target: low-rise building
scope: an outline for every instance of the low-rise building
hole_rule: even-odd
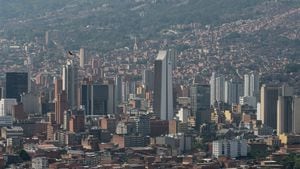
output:
[[[215,157],[225,156],[227,157],[234,158],[243,156],[247,156],[247,151],[248,153],[247,146],[247,141],[243,139],[239,139],[229,140],[225,139],[223,140],[219,140],[213,141],[212,148],[212,155]]]
[[[33,158],[32,161],[32,169],[48,169],[49,165],[48,164],[48,159],[45,157],[35,157],[37,158]]]
[[[23,128],[18,126],[14,126],[16,127],[5,127],[1,128],[1,137],[6,139],[12,137],[22,137],[23,135]]]

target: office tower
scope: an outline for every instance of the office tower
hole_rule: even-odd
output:
[[[210,104],[213,105],[214,105],[214,104],[216,100],[216,84],[215,80],[216,76],[215,72],[213,72],[211,77],[210,80]]]
[[[58,99],[58,95],[62,92],[62,80],[60,78],[56,78],[54,82],[54,99],[57,100]]]
[[[277,125],[277,102],[279,91],[279,87],[275,86],[273,86],[263,85],[261,88],[261,95],[260,102],[261,100],[260,108],[260,112],[262,123],[274,129],[276,129]]]
[[[279,88],[279,90],[277,104],[277,131],[279,134],[284,133],[289,133],[293,131],[293,120],[292,120],[294,115],[293,108],[293,99],[294,91],[293,87],[291,87],[287,85],[284,85]]]
[[[122,102],[126,103],[127,101],[128,103],[129,93],[130,95],[129,88],[129,82],[127,81],[123,81],[122,84]]]
[[[224,97],[225,103],[232,105],[230,104],[238,104],[239,102],[239,97],[242,96],[242,84],[236,80],[231,79],[230,81],[225,81],[225,93],[224,95],[225,99]]]
[[[215,91],[216,97],[216,101],[219,102],[224,102],[225,100],[224,93],[225,95],[225,79],[223,75],[220,75],[220,76],[216,78],[215,83],[216,81],[215,87],[216,87]]]
[[[81,104],[84,108],[87,116],[113,114],[114,108],[114,96],[113,98],[114,93],[110,90],[113,90],[113,86],[109,85],[95,84],[89,84],[85,85],[81,85]]]
[[[286,85],[282,85],[280,89],[280,91],[279,95],[282,96],[293,96],[294,94],[294,88],[290,86]]]
[[[65,91],[62,91],[58,96],[57,101],[55,103],[55,120],[57,124],[62,125],[63,123],[64,115],[64,111],[67,110],[67,95]]]
[[[298,134],[300,134],[300,121],[299,123],[300,119],[300,96],[294,96],[293,99],[293,116],[292,121],[293,119],[293,125],[292,127],[293,133]]]
[[[250,78],[248,74],[245,74],[244,77],[244,96],[250,96]]]
[[[207,85],[194,84],[190,89],[191,104],[192,114],[195,118],[196,116],[196,128],[199,129],[199,126],[203,123],[211,122],[210,121],[210,115],[211,117],[210,108],[210,87],[211,86]]]
[[[115,78],[115,102],[116,106],[117,106],[122,103],[122,87],[123,77],[118,75],[116,75]]]
[[[135,95],[136,93],[136,81],[131,80],[130,82],[129,80],[129,94],[131,94]]]
[[[68,105],[71,109],[75,109],[77,106],[77,102],[78,96],[77,98],[78,82],[78,69],[76,65],[70,60],[68,60],[66,65],[64,65],[63,70],[63,90],[66,91],[67,97]]]
[[[250,74],[245,74],[244,77],[244,96],[254,96],[254,97],[258,98],[259,94],[259,77],[260,79],[259,75],[253,72]]]
[[[257,73],[253,72],[252,72],[250,76],[250,95],[255,97],[258,98],[259,98],[259,89],[260,77]]]
[[[10,72],[6,73],[6,98],[13,98],[17,99],[17,102],[20,102],[21,100],[21,94],[29,92],[28,91],[28,85],[29,81],[28,77],[28,73],[13,72]]]
[[[173,118],[173,100],[172,69],[172,64],[168,58],[167,51],[159,51],[159,52],[154,64],[154,78],[155,76],[154,83],[154,102],[153,106],[154,112],[156,116],[160,117],[161,120],[169,120]]]
[[[167,53],[168,55],[168,57],[172,65],[172,68],[175,68],[176,66],[176,58],[178,54],[177,50],[173,49],[169,49]]]
[[[286,133],[290,133],[292,132],[293,120],[293,97],[291,96],[280,96],[278,97],[277,106],[277,133],[279,134]]]
[[[107,102],[108,106],[107,104],[108,107],[107,114],[114,114],[116,110],[115,99],[115,88],[114,84],[107,84],[108,86],[108,101],[107,99],[108,103]]]
[[[85,55],[84,48],[80,48],[79,55],[80,67],[83,68],[84,68],[85,62]]]
[[[230,81],[231,83],[231,88],[230,88],[231,90],[229,100],[230,104],[237,104],[239,103],[239,99],[243,94],[243,84],[238,80],[231,79]]]
[[[145,69],[143,72],[143,78],[142,76],[143,80],[143,84],[145,85],[146,89],[146,90],[150,90],[153,91],[154,87],[154,72],[153,70]]]
[[[232,89],[231,89],[232,87],[232,83],[229,81],[225,81],[224,86],[224,102],[228,104],[231,104],[232,94],[231,95]]]

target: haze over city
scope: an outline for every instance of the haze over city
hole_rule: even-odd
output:
[[[259,168],[276,168],[285,169],[300,168],[300,87],[300,1],[294,0],[50,0],[29,0],[23,1],[9,0],[0,0],[0,168],[11,169],[60,169],[64,168],[75,169],[137,169],[176,168],[180,169]]]

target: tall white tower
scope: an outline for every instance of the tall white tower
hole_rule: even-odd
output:
[[[214,105],[214,103],[216,100],[216,86],[215,88],[216,83],[215,80],[216,82],[215,77],[216,79],[215,74],[215,72],[213,72],[210,80],[210,104],[213,105]]]
[[[259,75],[253,72],[250,74],[245,74],[244,77],[244,96],[253,96],[257,98],[259,97]]]
[[[80,63],[80,67],[83,68],[84,68],[85,62],[85,57],[84,48],[80,48],[79,57]]]
[[[62,87],[65,92],[66,90],[67,96],[68,104],[70,108],[76,108],[77,104],[78,96],[77,98],[78,92],[78,69],[76,65],[74,64],[72,60],[68,60],[66,65],[63,66],[63,73],[62,75],[63,85]]]

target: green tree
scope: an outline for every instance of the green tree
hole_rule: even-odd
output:
[[[21,150],[19,154],[20,158],[24,161],[30,161],[31,159],[31,158],[28,153],[24,150]]]

